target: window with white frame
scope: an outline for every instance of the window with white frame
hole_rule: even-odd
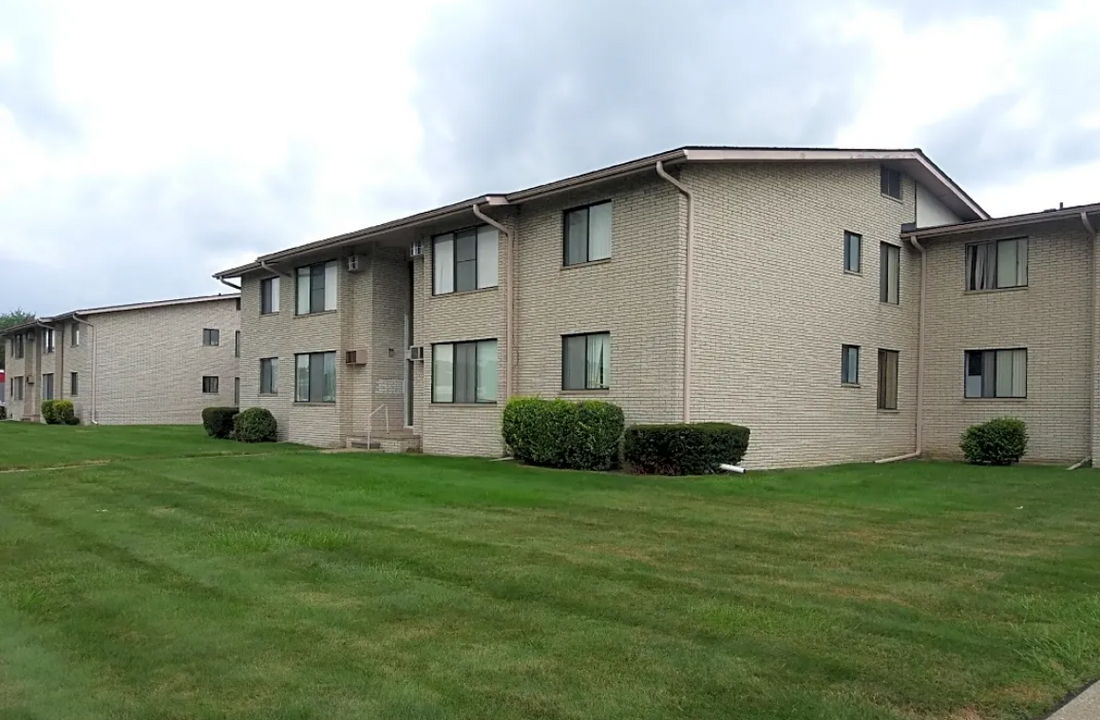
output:
[[[297,298],[296,311],[298,315],[305,315],[335,310],[337,309],[337,285],[338,265],[336,261],[328,261],[298,268],[296,276],[297,282]]]
[[[277,394],[277,358],[265,358],[260,360],[260,395],[273,395]]]
[[[20,401],[24,400],[24,377],[14,377],[11,381],[11,400],[16,401]]]
[[[898,410],[899,355],[897,351],[881,349],[878,352],[878,390],[877,407],[881,410]]]
[[[52,328],[43,328],[43,337],[44,353],[53,353],[55,350],[55,330]]]
[[[880,301],[889,304],[899,304],[900,300],[900,247],[883,241],[880,246]]]
[[[497,341],[493,339],[458,343],[440,343],[432,346],[432,380],[431,387],[433,403],[495,403],[497,399]]]
[[[965,378],[964,397],[969,398],[1027,398],[1027,350],[1023,348],[979,350],[965,351]]]
[[[208,328],[203,330],[203,338],[202,342],[204,346],[218,346],[220,342],[220,331],[217,329],[210,329]]]
[[[1023,287],[1028,286],[1028,238],[1014,238],[1009,239],[970,244],[966,246],[966,289],[971,291]]]
[[[484,225],[439,235],[433,238],[432,262],[433,270],[433,294],[438,295],[494,287],[498,286],[499,246],[498,230],[490,226]]]
[[[317,352],[295,355],[296,381],[295,401],[305,403],[334,403],[336,399],[336,352]]]
[[[562,390],[596,390],[610,388],[610,373],[611,353],[610,332],[568,335],[562,337]]]
[[[861,254],[862,236],[856,233],[850,232],[844,232],[844,271],[857,274],[861,272]]]
[[[52,373],[42,374],[42,379],[41,396],[42,400],[50,400],[54,399],[54,376]]]
[[[564,231],[563,264],[567,266],[611,258],[612,251],[612,201],[605,201],[599,203],[569,210],[564,213]]]
[[[843,384],[850,385],[859,385],[859,361],[860,347],[853,345],[842,345],[842,358],[841,379]]]
[[[81,340],[81,336],[80,325],[77,321],[72,324],[71,335],[71,343],[72,347],[76,347],[80,346]]]
[[[260,311],[262,315],[278,313],[280,308],[279,303],[280,281],[279,277],[264,278],[260,282]]]

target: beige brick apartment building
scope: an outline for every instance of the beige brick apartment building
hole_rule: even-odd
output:
[[[622,405],[630,422],[722,420],[748,424],[754,433],[746,464],[755,468],[869,460],[914,453],[953,455],[966,424],[1002,413],[1021,415],[1032,425],[1032,459],[1069,462],[1091,454],[1094,437],[1091,351],[1094,241],[1079,209],[994,221],[919,150],[881,151],[684,148],[506,195],[483,196],[359,231],[273,253],[215,275],[224,281],[239,277],[242,290],[241,405],[271,408],[285,439],[332,447],[369,434],[391,436],[394,448],[418,441],[428,453],[500,455],[500,415],[506,398],[516,395],[607,399]],[[1024,238],[1014,244],[974,244]]]
[[[7,407],[10,420],[39,421],[42,399],[71,399],[82,422],[104,424],[192,424],[201,422],[201,410],[209,405],[234,405],[237,381],[240,318],[238,294],[230,294],[79,310],[45,318],[5,330],[0,336],[7,344]]]

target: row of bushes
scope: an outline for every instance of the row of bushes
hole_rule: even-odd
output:
[[[203,410],[202,417],[204,427],[210,437],[222,439],[234,439],[241,442],[251,443],[264,442],[275,442],[277,438],[277,423],[272,413],[264,408],[255,407],[241,411],[235,407],[210,407]]]
[[[746,427],[725,423],[636,425],[626,428],[622,409],[613,403],[598,401],[573,402],[561,399],[515,398],[505,407],[502,423],[504,441],[516,459],[531,465],[582,470],[607,470],[622,466],[635,473],[674,475],[717,473],[720,464],[739,464],[747,450],[750,431]]]
[[[46,400],[41,403],[41,414],[44,421],[48,424],[79,425],[80,421],[76,416],[73,402],[70,400]]]

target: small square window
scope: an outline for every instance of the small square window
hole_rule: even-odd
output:
[[[219,394],[219,377],[215,376],[204,376],[202,379],[202,392],[205,394]]]
[[[570,210],[564,213],[564,233],[563,264],[568,266],[610,258],[612,253],[612,201],[605,201],[600,203]]]
[[[220,331],[217,329],[203,329],[203,346],[218,346],[220,341]]]
[[[610,332],[562,336],[562,390],[601,390],[609,388],[611,356]]]
[[[884,165],[880,167],[880,174],[881,194],[900,200],[902,199],[902,173],[898,170],[889,168]]]

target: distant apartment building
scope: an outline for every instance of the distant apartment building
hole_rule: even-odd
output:
[[[329,447],[380,435],[395,449],[420,444],[426,453],[501,455],[500,415],[507,398],[517,395],[606,399],[623,406],[628,422],[727,421],[747,424],[753,432],[746,464],[758,468],[872,460],[904,455],[955,456],[961,431],[970,423],[1005,413],[1024,417],[1032,429],[1032,460],[1072,461],[1091,454],[1096,440],[1095,403],[1095,206],[994,220],[919,150],[887,151],[687,147],[513,193],[483,196],[350,233],[269,254],[214,276],[240,282],[242,293],[241,405],[271,408],[284,439]]]
[[[193,424],[201,422],[201,410],[206,406],[236,404],[238,389],[238,355],[240,347],[240,296],[227,294],[79,310],[36,320],[1,332],[0,336],[7,345],[8,419],[40,421],[42,400],[70,399],[83,422],[103,424]]]

